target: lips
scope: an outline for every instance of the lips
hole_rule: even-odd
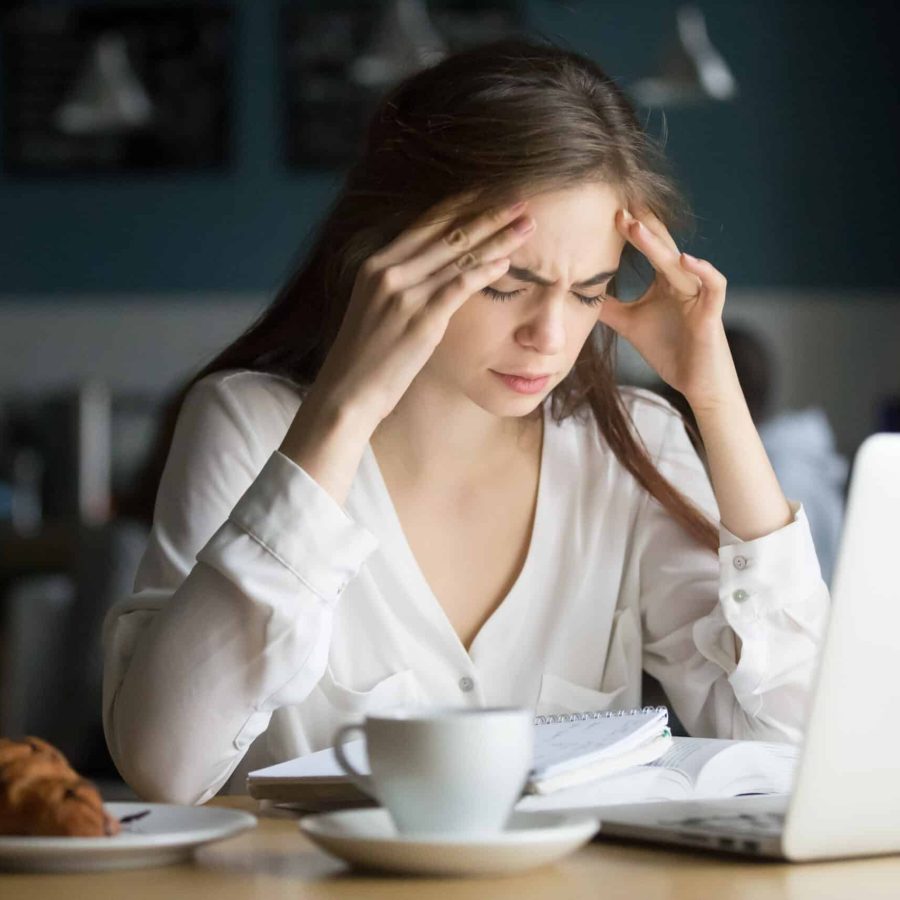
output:
[[[492,372],[498,376],[507,387],[520,394],[537,394],[544,390],[547,386],[550,380],[550,376],[546,375],[542,377],[529,379],[518,376],[504,374],[491,370]]]
[[[535,373],[503,372],[498,372],[498,374],[507,375],[511,377],[516,377],[531,380],[535,380],[547,377],[553,373]]]

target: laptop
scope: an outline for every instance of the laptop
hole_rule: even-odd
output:
[[[751,796],[717,800],[633,804],[602,808],[600,838],[607,836],[674,844],[797,861],[900,852],[900,562],[900,433],[879,433],[865,439],[855,457],[838,557],[832,581],[830,618],[820,657],[792,794],[788,795]]]

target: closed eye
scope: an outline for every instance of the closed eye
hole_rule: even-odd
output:
[[[502,301],[508,300],[517,295],[523,292],[523,288],[508,292],[502,292],[489,286],[481,289],[481,292],[493,300]],[[603,296],[591,297],[586,296],[573,291],[572,293],[584,304],[590,306],[595,306],[604,300]]]

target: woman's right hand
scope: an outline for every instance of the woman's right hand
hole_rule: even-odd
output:
[[[314,383],[313,392],[337,405],[364,411],[374,419],[373,427],[389,415],[442,340],[451,317],[468,298],[501,276],[509,266],[509,255],[526,240],[535,226],[532,218],[524,214],[525,201],[510,206],[489,211],[456,228],[448,229],[446,217],[439,222],[430,221],[427,212],[424,225],[413,225],[363,263],[357,275],[342,325]]]

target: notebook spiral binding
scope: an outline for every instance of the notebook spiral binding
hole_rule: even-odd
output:
[[[554,724],[595,719],[600,719],[638,715],[642,713],[663,711],[668,715],[668,707],[648,705],[640,708],[628,710],[581,712],[569,714],[544,715],[536,716],[534,720],[534,725]]]

